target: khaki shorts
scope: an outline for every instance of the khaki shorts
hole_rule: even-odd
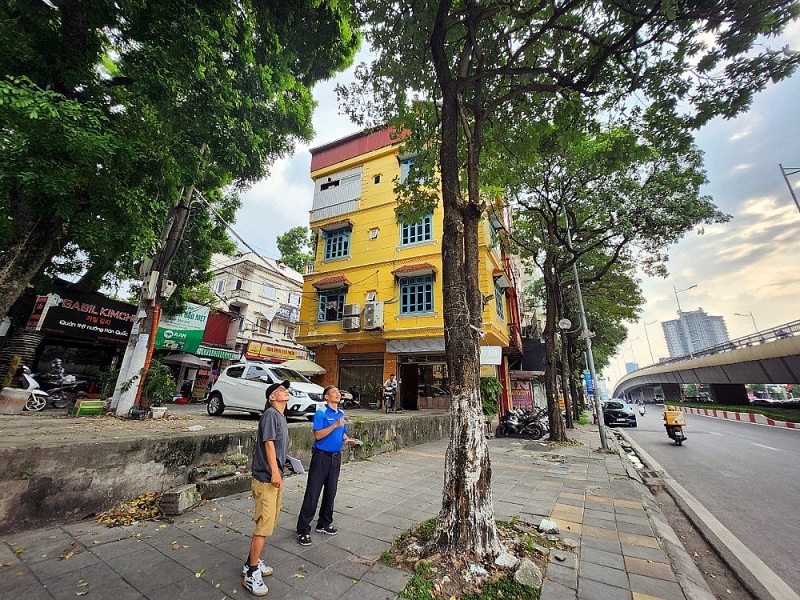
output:
[[[283,488],[276,488],[270,483],[263,483],[253,478],[251,488],[253,497],[255,501],[255,509],[253,518],[256,524],[254,534],[260,536],[269,536],[273,533],[274,529],[277,524],[281,506],[282,494]]]

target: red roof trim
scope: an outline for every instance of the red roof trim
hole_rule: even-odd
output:
[[[350,286],[351,284],[348,280],[345,275],[336,275],[332,276],[324,277],[312,283],[312,286],[318,289],[326,288],[330,288],[338,286]]]
[[[431,271],[436,272],[435,266],[429,263],[425,262],[424,263],[420,263],[403,265],[392,271],[392,273],[396,275],[411,272],[416,272]]]

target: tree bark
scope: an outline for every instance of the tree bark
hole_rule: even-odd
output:
[[[545,251],[545,257],[543,275],[546,290],[545,341],[545,388],[548,405],[548,415],[550,423],[550,441],[562,442],[567,440],[566,431],[561,415],[557,398],[558,388],[558,376],[556,367],[558,360],[557,328],[556,321],[557,317],[560,313],[560,278],[555,269],[556,260],[554,246],[549,246]],[[547,236],[550,244],[556,243],[555,237],[550,231]]]
[[[568,345],[567,336],[563,336],[561,347],[561,383],[562,395],[564,400],[565,410],[565,424],[567,429],[574,429],[573,421],[572,400],[571,390],[569,386],[569,381],[571,378],[571,373],[569,368],[568,353]]]
[[[451,387],[451,431],[446,456],[442,507],[428,549],[429,553],[440,552],[451,556],[479,560],[491,558],[499,554],[501,549],[495,523],[491,487],[491,466],[484,432],[480,393],[479,334],[482,317],[482,305],[477,279],[477,229],[480,217],[479,204],[474,197],[465,202],[460,193],[458,156],[459,104],[457,83],[451,76],[444,48],[447,14],[451,2],[443,1],[440,6],[431,40],[432,55],[443,97],[441,116],[441,143],[440,156],[444,223],[442,241],[442,273],[444,334],[448,369]],[[477,170],[470,168],[469,190],[477,190]],[[470,148],[470,163],[477,165],[479,145]]]

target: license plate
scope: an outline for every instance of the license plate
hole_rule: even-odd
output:
[[[626,422],[629,420],[626,418],[617,418],[616,421],[619,422]]]

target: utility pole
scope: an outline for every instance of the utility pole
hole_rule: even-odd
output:
[[[139,377],[135,385],[125,385],[150,367],[160,313],[161,301],[169,298],[177,287],[168,277],[172,262],[178,249],[189,218],[189,209],[195,189],[193,185],[182,190],[178,201],[171,211],[160,236],[160,247],[152,258],[145,261],[140,269],[142,280],[142,295],[137,311],[137,320],[134,324],[120,369],[111,405],[117,416],[128,416],[135,405],[139,405],[144,377]],[[200,150],[201,157],[206,147],[205,143]]]
[[[800,173],[800,168],[785,167],[779,163],[779,167],[781,170],[782,174],[789,189],[791,195],[799,211],[800,209],[800,202],[795,194],[794,190],[789,180],[788,175],[794,175]]]
[[[571,233],[569,225],[569,219],[565,208],[566,236],[568,248],[573,255],[572,268],[578,303],[581,328],[582,332],[580,336],[584,339],[586,347],[586,357],[594,391],[593,402],[597,419],[602,450],[609,450],[609,445],[607,440],[601,404],[599,400],[599,396],[591,340],[592,335],[588,328],[582,293],[580,285],[576,259],[572,244]]]

